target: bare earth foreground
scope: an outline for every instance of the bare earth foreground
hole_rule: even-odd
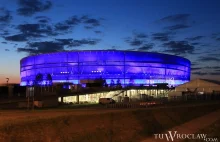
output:
[[[205,115],[198,118],[196,118],[192,120],[181,125],[180,125],[166,131],[172,131],[172,132],[176,131],[181,134],[195,134],[200,131],[200,130],[205,128],[209,126],[215,122],[219,120],[220,120],[220,109],[218,110]],[[141,142],[154,142],[158,141],[159,142],[167,141],[165,137],[164,138],[163,140],[158,138],[157,140],[154,135],[153,137],[148,138]],[[175,141],[181,141],[176,139],[175,139]],[[168,133],[166,132],[165,132],[163,133]],[[219,131],[220,133],[220,130]]]
[[[71,142],[122,142],[126,141],[130,142],[149,141],[155,141],[153,135],[157,133],[161,133],[173,128],[179,132],[196,132],[202,128],[211,124],[220,117],[220,107],[219,103],[209,103],[209,104],[168,107],[146,109],[58,109],[44,110],[26,111],[22,110],[0,111],[0,142],[15,142],[13,141],[22,142]],[[193,118],[195,122],[190,122]]]

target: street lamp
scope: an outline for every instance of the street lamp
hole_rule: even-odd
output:
[[[9,78],[6,78],[7,82],[6,80],[7,83],[7,87],[8,86]]]

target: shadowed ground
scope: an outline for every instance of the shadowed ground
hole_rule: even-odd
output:
[[[193,119],[215,111],[220,109],[219,103],[211,103],[207,104],[190,105],[180,106],[162,107],[147,109],[103,109],[99,108],[93,109],[62,109],[40,110],[36,110],[31,112],[15,110],[7,111],[0,111],[0,142],[17,141],[22,141],[27,142],[31,141],[44,142],[67,142],[71,141],[80,142],[118,142],[122,141],[139,142],[156,133],[159,133],[172,128]]]
[[[199,133],[197,132],[208,134],[204,132],[206,131],[205,130],[201,131],[199,131],[205,128],[206,128],[217,121],[220,120],[220,109],[218,110],[205,115],[198,118],[196,118],[179,126],[177,126],[171,129],[167,130],[163,133],[167,133],[167,131],[176,131],[181,134],[194,134]],[[163,142],[163,141],[165,142],[167,141],[165,137],[163,140],[159,139],[155,139],[155,137],[153,136],[141,142],[156,142],[154,141]],[[175,141],[181,141],[176,139],[175,139]],[[195,141],[196,140],[192,140],[190,141]],[[191,140],[187,140],[189,141]],[[204,141],[203,139],[202,141]]]

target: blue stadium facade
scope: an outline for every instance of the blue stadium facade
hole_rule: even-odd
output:
[[[44,80],[41,85],[46,84],[46,75],[50,73],[53,82],[68,82],[78,84],[79,80],[92,79],[97,79],[101,78],[105,79],[107,84],[114,82],[115,83],[119,81],[123,85],[133,84],[134,85],[148,85],[156,83],[167,83],[170,85],[175,86],[190,81],[190,66],[191,64],[189,60],[181,57],[166,54],[147,52],[131,51],[109,50],[82,50],[80,51],[75,51],[59,52],[29,56],[21,59],[20,64],[20,69],[21,85],[25,86],[33,84],[36,77],[36,75],[40,73],[44,75]]]

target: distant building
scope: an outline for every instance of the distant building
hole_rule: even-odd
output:
[[[220,81],[211,80],[207,79],[195,79],[183,84],[176,87],[175,88],[173,91],[168,93],[168,97],[171,99],[175,98],[179,98],[187,95],[192,97],[192,96],[196,97],[200,97],[205,95],[206,96],[210,97],[214,95],[220,95]]]
[[[12,83],[8,83],[10,84],[0,84],[0,98],[4,98],[17,97],[25,97],[26,95],[26,87],[22,86],[19,85],[21,84]]]

